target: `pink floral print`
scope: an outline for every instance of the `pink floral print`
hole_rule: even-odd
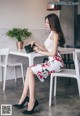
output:
[[[53,56],[51,61],[47,61],[47,63],[43,63],[31,66],[31,68],[36,76],[38,77],[41,82],[44,82],[45,80],[48,76],[49,75],[52,73],[59,72],[63,69],[64,65],[63,61],[59,53],[54,57]]]

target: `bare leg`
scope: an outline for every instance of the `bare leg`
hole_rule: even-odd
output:
[[[31,69],[32,68],[28,68],[26,73],[26,77],[23,91],[21,98],[19,102],[19,104],[21,104],[27,95],[28,93],[28,88],[30,92],[31,90],[30,95],[30,101],[33,101],[34,99],[34,84],[35,86],[34,74]]]
[[[35,102],[35,93],[34,95],[35,91],[35,80],[33,70],[32,72],[31,68],[28,68],[29,76],[28,80],[29,78],[29,93],[30,97],[28,105],[28,110],[32,110],[33,107]]]

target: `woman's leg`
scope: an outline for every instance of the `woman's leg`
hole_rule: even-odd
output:
[[[19,104],[21,104],[27,95],[28,94],[29,84],[29,79],[31,75],[34,79],[33,75],[34,76],[33,72],[30,71],[30,68],[27,68],[26,76],[24,86],[23,92],[19,102]],[[31,82],[34,83],[34,82],[35,81]],[[32,86],[32,85],[31,84],[31,86]]]
[[[33,107],[35,102],[35,81],[34,74],[31,68],[29,66],[28,70],[29,74],[28,72],[29,76],[28,74],[29,78],[28,77],[29,86],[29,98],[28,109],[26,110],[32,110]]]

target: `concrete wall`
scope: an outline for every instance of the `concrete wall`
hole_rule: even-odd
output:
[[[80,14],[80,0],[77,1],[79,2],[78,9],[78,14]]]
[[[74,7],[76,6],[68,5],[63,5],[62,8],[60,15],[60,19],[63,31],[65,37],[66,43],[64,44],[73,45],[74,45]],[[74,0],[69,0],[65,1],[67,0],[61,0],[68,3],[70,1],[74,2],[72,1]]]

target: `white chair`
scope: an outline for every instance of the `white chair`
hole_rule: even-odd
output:
[[[1,55],[0,67],[4,69],[3,76],[3,92],[5,89],[6,80],[7,68],[9,67],[13,67],[14,68],[14,72],[15,80],[16,82],[16,72],[15,68],[19,66],[21,69],[21,75],[23,82],[24,85],[24,78],[23,71],[23,67],[22,63],[9,63],[8,61],[9,49],[5,48],[4,49],[0,49],[0,57]]]
[[[75,68],[76,69],[64,69],[60,72],[56,73],[52,73],[50,79],[50,87],[49,100],[49,106],[51,106],[52,99],[52,95],[53,83],[53,78],[54,80],[54,98],[56,95],[56,87],[57,81],[57,77],[66,77],[73,78],[77,79],[78,88],[79,94],[80,97],[80,77],[79,68],[79,64],[78,53],[80,53],[80,52],[76,51],[74,52],[73,53],[73,57]]]

